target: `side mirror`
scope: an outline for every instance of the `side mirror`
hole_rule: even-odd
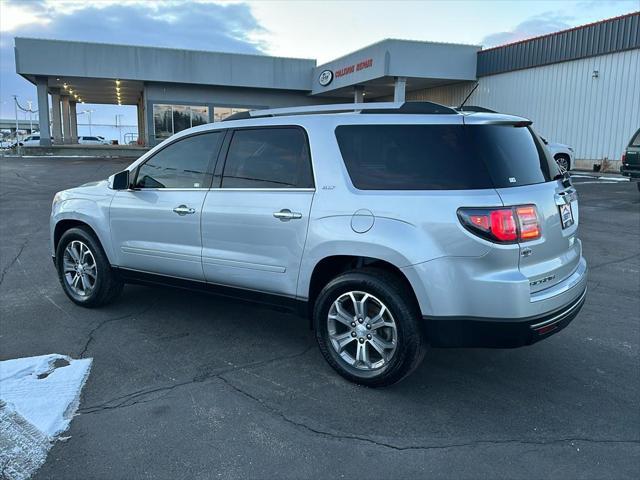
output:
[[[130,188],[129,173],[128,169],[115,174],[113,178],[113,190],[126,190]]]

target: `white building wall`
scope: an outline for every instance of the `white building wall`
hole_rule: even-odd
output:
[[[617,163],[612,163],[612,167],[617,168],[624,149],[633,134],[640,126],[640,49],[633,50],[489,76],[480,78],[480,84],[467,103],[529,118],[533,121],[535,130],[550,141],[564,143],[574,147],[579,166],[589,168],[595,161],[599,162],[605,157]],[[407,100],[429,100],[448,105],[458,105],[471,90],[473,82],[457,84],[407,93]],[[593,77],[594,70],[598,70],[598,78]]]

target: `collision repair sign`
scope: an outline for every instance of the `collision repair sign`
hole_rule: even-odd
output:
[[[336,70],[334,74],[336,78],[339,78],[353,73],[359,71],[369,68],[373,67],[373,58],[369,58],[360,62],[349,65],[342,68],[338,70]]]

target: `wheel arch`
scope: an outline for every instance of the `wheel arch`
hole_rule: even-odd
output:
[[[61,218],[55,223],[52,234],[53,253],[55,254],[60,240],[65,232],[73,228],[84,228],[94,235],[110,263],[112,263],[108,246],[103,240],[97,229],[92,226],[89,222],[75,218]]]
[[[409,280],[399,267],[384,259],[373,257],[357,255],[330,255],[319,260],[314,266],[311,274],[309,278],[307,293],[309,312],[311,312],[316,299],[320,292],[329,281],[339,275],[347,271],[356,270],[364,267],[377,268],[392,274],[398,278],[406,287],[416,305],[419,305],[417,297],[413,287]]]

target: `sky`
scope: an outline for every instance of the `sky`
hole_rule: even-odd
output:
[[[640,0],[515,0],[383,1],[379,0],[257,1],[96,0],[0,0],[0,118],[14,118],[13,95],[17,95],[22,106],[31,100],[37,109],[35,87],[15,73],[13,47],[16,36],[157,46],[317,59],[320,64],[386,38],[393,38],[471,44],[491,47],[640,10]],[[136,116],[134,107],[87,105],[95,122],[114,122],[115,114],[124,114],[124,124],[135,124]],[[19,118],[28,118],[28,114],[21,113]]]

